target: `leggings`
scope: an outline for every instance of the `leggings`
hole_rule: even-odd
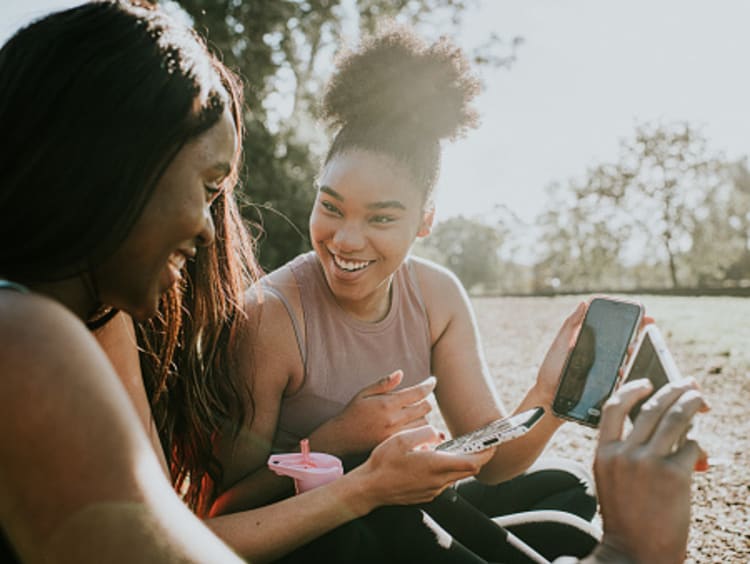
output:
[[[585,474],[574,467],[560,468],[565,463],[552,466],[537,465],[519,477],[495,486],[484,485],[474,480],[463,481],[422,507],[406,506],[383,507],[336,529],[303,546],[280,561],[286,564],[324,561],[331,564],[351,562],[366,563],[397,563],[418,562],[470,564],[503,563],[508,564],[537,562],[508,540],[508,531],[549,561],[563,555],[584,557],[596,546],[599,536],[597,529],[588,522],[596,512],[596,501],[591,492]]]

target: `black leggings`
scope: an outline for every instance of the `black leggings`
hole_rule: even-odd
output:
[[[367,563],[414,562],[481,564],[488,562],[519,563],[535,562],[508,541],[506,534],[510,532],[550,561],[561,555],[586,556],[599,540],[588,522],[596,512],[596,501],[589,491],[589,485],[577,472],[555,468],[538,468],[507,482],[494,486],[483,485],[475,480],[464,481],[421,508],[410,506],[384,507],[325,534],[280,561],[289,564],[324,561],[333,564],[349,562]],[[490,518],[504,515],[507,522],[504,529]]]

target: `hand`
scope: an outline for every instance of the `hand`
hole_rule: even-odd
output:
[[[323,450],[340,456],[368,452],[390,436],[400,431],[423,426],[427,424],[425,416],[432,410],[427,398],[435,387],[436,379],[432,376],[413,386],[394,391],[403,378],[403,371],[397,370],[387,377],[361,390],[349,403],[341,413],[317,429],[311,436],[311,442],[317,450]]]
[[[375,448],[366,462],[349,474],[359,473],[364,481],[363,494],[369,498],[372,507],[384,505],[402,505],[424,503],[432,500],[455,481],[476,475],[482,467],[494,454],[494,448],[473,454],[457,454],[433,451],[425,446],[437,444],[443,438],[432,426],[424,426],[419,428],[401,432],[391,437]]]
[[[648,380],[637,380],[624,385],[604,406],[594,470],[603,516],[604,538],[592,561],[616,561],[627,558],[636,563],[657,562],[666,564],[684,562],[690,519],[690,488],[693,468],[701,453],[699,446],[694,441],[682,439],[690,427],[692,417],[698,412],[707,410],[707,406],[691,379],[666,385],[644,404],[628,438],[622,439],[624,420],[632,407],[651,392],[652,386]]]
[[[587,306],[583,301],[576,308],[568,317],[560,328],[541,365],[537,376],[536,387],[547,407],[551,406],[553,398],[557,388],[562,371],[569,353],[573,347],[583,322]]]

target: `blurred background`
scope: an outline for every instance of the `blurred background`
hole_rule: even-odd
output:
[[[163,0],[159,2],[191,22],[245,79],[247,106],[244,174],[245,214],[260,238],[260,260],[268,271],[308,248],[307,219],[314,194],[313,184],[329,134],[316,121],[316,104],[336,53],[387,18],[413,23],[428,40],[447,33],[471,56],[485,88],[477,104],[483,121],[479,129],[445,147],[442,174],[437,193],[437,224],[431,236],[416,245],[414,252],[450,267],[474,295],[541,294],[602,291],[613,292],[750,295],[750,172],[746,158],[750,116],[750,80],[742,69],[750,46],[750,4],[743,1],[547,0]],[[80,3],[67,0],[4,0],[0,5],[0,40],[4,41],[20,26],[50,10]]]

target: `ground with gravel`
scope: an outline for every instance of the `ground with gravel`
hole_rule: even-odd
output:
[[[709,451],[713,464],[709,471],[696,475],[694,482],[694,511],[687,563],[721,562],[725,564],[750,563],[750,298],[700,298],[639,296],[649,315],[655,317],[683,374],[695,376],[710,401],[712,411],[700,417],[699,432],[704,448]],[[475,298],[473,302],[481,332],[486,356],[498,390],[509,409],[516,404],[535,377],[537,368],[562,321],[582,298],[563,296],[552,298]],[[592,460],[596,435],[594,430],[571,423],[564,425],[549,444],[546,454],[572,457],[589,465]]]

